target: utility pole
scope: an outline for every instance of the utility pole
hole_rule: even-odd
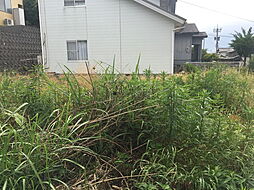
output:
[[[217,28],[214,29],[214,33],[216,34],[216,38],[215,36],[214,39],[216,42],[216,53],[220,52],[219,51],[219,44],[220,38],[219,34],[221,33],[222,29],[223,28],[219,28],[217,24]]]

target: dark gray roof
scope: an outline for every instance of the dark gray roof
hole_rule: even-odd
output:
[[[178,32],[176,33],[181,34],[198,34],[199,32],[198,28],[197,28],[196,24],[192,23],[190,24],[186,24],[182,27],[184,28],[182,29]]]
[[[195,23],[186,23],[181,30],[175,33],[178,34],[188,34],[193,36],[191,37],[198,38],[207,38],[208,36],[206,32],[199,32],[199,31]]]
[[[147,0],[141,0],[152,5],[157,8],[158,8],[163,11],[168,13],[176,17],[178,17],[178,18],[186,21],[186,19],[180,16],[175,14],[175,13],[170,12],[163,9],[159,6]]]
[[[1,26],[0,29],[0,71],[9,70],[13,70],[20,71],[29,70],[36,62],[37,56],[41,54],[41,47],[40,32],[39,28],[27,26]]]
[[[208,36],[206,32],[199,32],[198,34],[194,34],[193,37],[202,38],[207,38]]]

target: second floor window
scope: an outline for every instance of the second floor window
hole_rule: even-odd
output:
[[[64,6],[74,6],[85,5],[85,0],[64,0]]]

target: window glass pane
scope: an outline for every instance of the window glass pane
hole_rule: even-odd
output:
[[[75,0],[75,5],[85,5],[85,0]]]
[[[88,58],[87,45],[87,41],[79,41],[77,42],[78,52],[78,60],[87,60]]]
[[[77,60],[77,51],[76,47],[77,45],[75,41],[67,41],[67,48],[68,60]]]
[[[11,2],[11,0],[5,0],[6,10],[6,12],[12,13]]]
[[[70,51],[76,51],[76,42],[74,41],[68,41],[67,44],[67,50]]]
[[[0,0],[0,9],[1,11],[5,11],[5,1],[4,0]]]
[[[74,0],[64,0],[64,6],[74,6],[75,5]]]
[[[77,60],[77,52],[75,51],[69,51],[67,52],[68,56],[68,60]]]

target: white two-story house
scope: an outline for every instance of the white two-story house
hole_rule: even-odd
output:
[[[101,72],[108,65],[115,65],[115,69],[121,73],[132,73],[135,68],[140,57],[139,68],[140,71],[150,68],[154,73],[159,73],[165,71],[169,73],[173,73],[174,54],[174,41],[176,29],[183,26],[186,20],[183,18],[174,14],[176,0],[39,0],[39,5],[43,58],[45,69],[49,72],[63,73],[67,68],[76,73],[87,73],[87,67],[92,73]]]

